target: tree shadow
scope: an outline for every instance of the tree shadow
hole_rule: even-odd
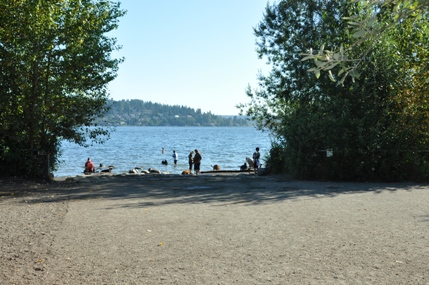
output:
[[[80,201],[95,199],[108,199],[119,203],[109,203],[108,208],[116,208],[149,207],[178,204],[212,203],[216,206],[240,204],[247,205],[258,205],[266,203],[275,203],[287,200],[308,199],[319,199],[333,197],[343,194],[370,192],[377,194],[384,192],[410,191],[428,187],[427,185],[411,183],[360,183],[338,182],[302,181],[291,180],[281,176],[261,176],[245,174],[239,175],[208,175],[192,176],[170,175],[152,175],[98,176],[72,179],[44,184],[21,184],[8,190],[15,189],[14,197],[23,197],[26,203],[48,203],[66,201]],[[8,193],[3,191],[3,199],[9,199]],[[134,200],[131,204],[129,200]]]

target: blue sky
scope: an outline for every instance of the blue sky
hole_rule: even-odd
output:
[[[249,83],[254,89],[257,85],[256,78],[259,70],[268,70],[264,59],[258,59],[255,50],[255,37],[252,29],[262,20],[267,1],[263,0],[218,0],[214,1],[200,0],[165,0],[121,0],[121,8],[127,10],[127,14],[120,20],[119,29],[113,33],[123,50],[113,56],[125,56],[125,62],[120,66],[117,78],[109,84],[110,96],[113,100],[130,99],[138,99],[171,105],[181,105],[220,115],[238,115],[238,110],[235,105],[250,101],[244,92]]]

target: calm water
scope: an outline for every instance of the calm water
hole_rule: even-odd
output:
[[[111,165],[115,166],[113,173],[124,173],[135,167],[140,167],[144,169],[155,168],[163,172],[168,172],[172,174],[180,174],[183,170],[188,168],[188,155],[191,150],[198,149],[203,157],[201,171],[211,170],[211,166],[219,164],[222,170],[237,170],[245,161],[246,156],[251,158],[256,146],[260,148],[262,163],[265,155],[269,150],[271,143],[269,134],[259,131],[252,127],[150,127],[128,126],[118,127],[112,132],[109,140],[104,144],[85,148],[65,141],[62,145],[62,154],[58,170],[54,173],[56,177],[67,176],[74,176],[82,173],[84,164],[89,156],[97,166],[101,163],[106,166]],[[174,165],[172,155],[173,149],[179,154],[178,165]],[[160,162],[166,158],[168,165],[164,165]],[[161,154],[164,147],[165,153]]]

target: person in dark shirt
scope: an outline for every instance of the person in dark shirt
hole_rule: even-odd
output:
[[[195,149],[194,164],[194,170],[196,175],[200,174],[200,168],[202,157],[200,153],[197,149]]]
[[[189,170],[193,171],[192,170],[192,167],[194,163],[194,159],[193,157],[194,151],[191,151],[188,157],[189,166]]]

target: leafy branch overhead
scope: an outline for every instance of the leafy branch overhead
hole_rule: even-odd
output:
[[[359,66],[373,49],[377,45],[382,41],[388,38],[390,34],[398,25],[402,25],[405,19],[411,19],[418,21],[427,16],[429,1],[425,0],[410,0],[406,1],[394,0],[376,0],[368,1],[352,0],[355,6],[354,13],[342,19],[348,23],[349,29],[348,36],[340,46],[336,47],[330,43],[333,47],[330,49],[325,49],[327,43],[323,44],[320,48],[316,50],[309,48],[309,52],[301,54],[303,61],[314,60],[314,66],[307,70],[319,78],[322,72],[327,72],[330,79],[342,85],[349,75],[353,81],[361,75]],[[339,70],[335,74],[334,70]],[[428,29],[428,26],[422,28]]]

